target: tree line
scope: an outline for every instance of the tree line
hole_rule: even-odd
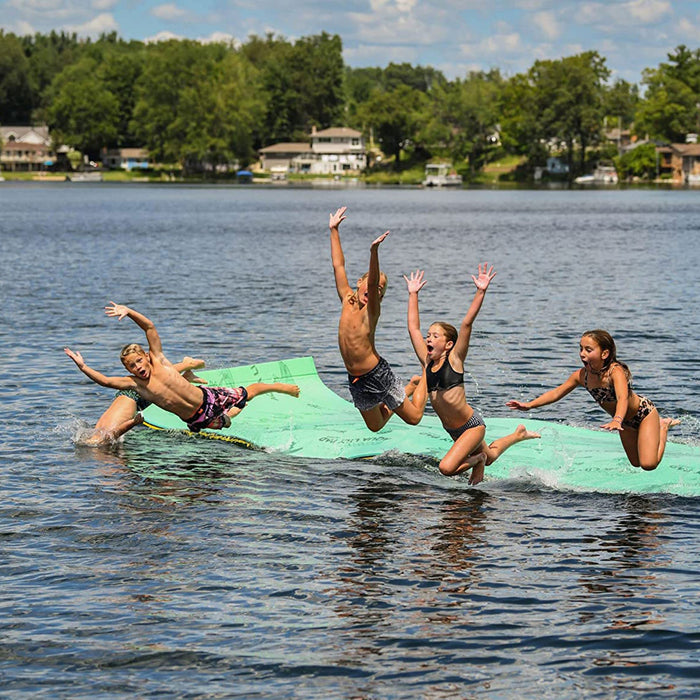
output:
[[[205,43],[189,40],[172,40],[154,43],[127,41],[110,32],[93,41],[63,32],[20,36],[0,31],[0,124],[47,123],[56,143],[66,143],[97,161],[102,148],[145,146],[156,161],[181,164],[189,172],[207,171],[235,160],[243,165],[255,160],[258,149],[279,141],[304,141],[313,127],[349,126],[371,136],[385,154],[385,167],[401,168],[404,164],[438,157],[452,160],[466,175],[478,173],[488,161],[510,154],[522,157],[524,171],[543,164],[550,153],[564,157],[572,175],[585,169],[587,156],[596,149],[605,154],[605,128],[631,129],[636,136],[666,142],[681,142],[700,127],[700,50],[680,45],[668,54],[668,60],[644,71],[640,86],[611,76],[604,57],[594,50],[555,60],[537,60],[527,71],[507,77],[498,70],[476,71],[450,81],[435,68],[391,63],[383,68],[354,68],[343,65],[341,37],[324,33],[291,41],[275,35],[249,37],[244,43]],[[641,151],[626,162],[631,174],[642,174],[652,166]]]

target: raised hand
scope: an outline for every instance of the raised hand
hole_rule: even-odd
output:
[[[372,242],[371,247],[371,249],[379,246],[389,234],[391,232],[387,231],[383,234],[382,234]]]
[[[478,272],[478,277],[472,275],[472,279],[477,288],[484,291],[487,289],[491,281],[496,275],[492,266],[485,262],[482,266],[480,262]]]
[[[337,209],[335,213],[331,213],[329,219],[329,228],[331,229],[338,228],[341,222],[346,218],[344,214],[347,208],[344,206]]]
[[[64,351],[75,363],[79,367],[83,366],[85,363],[83,358],[80,352],[74,352],[69,348],[65,346]]]
[[[408,293],[417,293],[427,284],[427,280],[424,279],[424,271],[420,270],[416,270],[415,272],[411,272],[409,277],[402,275],[407,283]]]
[[[122,320],[129,313],[129,309],[127,306],[115,303],[116,302],[111,301],[108,306],[105,307],[105,312],[107,316],[114,317],[118,317],[118,320]]]

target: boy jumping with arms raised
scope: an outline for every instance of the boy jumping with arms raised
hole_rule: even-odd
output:
[[[340,207],[329,219],[332,258],[337,292],[342,305],[338,331],[339,348],[347,371],[350,391],[355,406],[360,412],[368,428],[374,432],[379,431],[395,412],[406,424],[417,425],[423,416],[427,395],[425,371],[419,381],[416,377],[405,388],[384,359],[380,357],[375,347],[375,332],[380,314],[380,306],[387,283],[386,275],[380,271],[378,252],[379,245],[389,235],[388,230],[371,243],[369,271],[359,279],[356,291],[350,287],[347,277],[345,261],[338,230],[340,224],[345,218],[346,207]]]
[[[108,377],[87,366],[80,353],[64,348],[65,352],[85,375],[97,384],[119,390],[134,390],[144,399],[176,415],[188,425],[189,430],[196,433],[203,429],[218,429],[230,426],[232,417],[240,413],[248,401],[261,394],[275,392],[297,397],[299,393],[299,387],[291,384],[275,383],[254,383],[246,387],[229,388],[196,386],[183,377],[164,355],[159,335],[152,321],[129,307],[112,302],[104,309],[107,316],[122,318],[129,317],[145,332],[149,347],[148,353],[139,344],[131,344],[124,347],[120,355],[122,363],[132,376],[128,377]]]

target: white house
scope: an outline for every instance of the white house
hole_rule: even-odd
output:
[[[310,143],[278,143],[260,150],[262,168],[271,172],[286,168],[288,172],[330,175],[354,173],[364,170],[367,165],[367,156],[363,137],[361,132],[345,127],[335,127],[317,131],[314,126],[310,135]]]
[[[311,153],[311,147],[309,143],[305,142],[281,142],[263,148],[259,151],[262,169],[271,172],[291,172],[291,162],[296,158],[304,156]]]
[[[55,156],[52,150],[48,127],[44,125],[40,126],[0,126],[0,140],[2,144],[0,151],[0,167],[6,170],[29,171],[42,170],[53,164]]]

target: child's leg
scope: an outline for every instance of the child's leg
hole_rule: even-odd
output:
[[[109,439],[113,441],[116,440],[134,427],[143,423],[143,416],[138,412],[134,417],[122,423],[109,433]]]
[[[522,424],[517,426],[516,430],[510,434],[495,440],[487,446],[485,445],[484,451],[486,455],[486,465],[490,465],[506,450],[513,445],[521,441],[530,439],[541,438],[540,434],[535,432],[529,431]]]
[[[671,426],[679,424],[679,420],[669,419],[660,419],[655,408],[651,413],[644,418],[639,427],[634,444],[635,449],[632,456],[636,456],[636,461],[630,460],[633,465],[648,471],[655,469],[661,461],[665,450],[667,440],[668,430]],[[629,458],[630,452],[627,447],[623,431],[620,436]],[[629,435],[629,440],[631,443],[634,435]]]
[[[95,426],[95,432],[85,440],[85,444],[92,445],[100,445],[115,441],[133,427],[143,422],[143,418],[136,413],[137,409],[136,401],[125,395],[118,395],[98,420]]]
[[[268,393],[281,393],[292,396],[298,397],[300,391],[297,385],[282,383],[265,383],[259,382],[251,384],[246,387],[247,397],[247,402],[260,395]],[[221,426],[226,428],[230,427],[231,423],[230,419],[236,416],[243,410],[241,407],[233,406],[225,412],[223,422]]]
[[[486,447],[483,439],[485,435],[485,426],[481,425],[469,429],[460,435],[440,462],[439,467],[442,474],[449,476],[453,476],[473,467],[476,464],[481,460],[481,477],[479,481],[483,478],[483,471],[484,461],[479,459],[479,455],[481,452],[480,446]],[[472,478],[478,475],[472,474]],[[478,450],[478,454],[473,454]]]
[[[368,410],[360,412],[368,429],[373,432],[377,432],[383,428],[394,413],[385,404],[381,404]]]
[[[293,384],[277,383],[263,383],[259,382],[248,385],[246,388],[248,395],[248,402],[259,395],[272,392],[277,393],[281,393],[296,397],[298,397],[300,391],[298,386]]]
[[[664,418],[660,420],[660,434],[659,447],[657,455],[657,465],[661,462],[664,454],[667,441],[668,432],[669,428],[681,424],[679,419]]]
[[[418,425],[423,416],[427,399],[427,378],[425,368],[420,379],[411,392],[412,398],[407,397],[394,411],[402,420],[411,425]]]

